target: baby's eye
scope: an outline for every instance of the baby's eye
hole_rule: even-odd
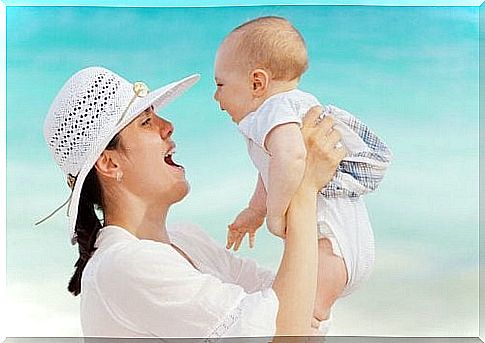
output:
[[[143,121],[141,125],[144,126],[146,126],[150,124],[151,120],[151,118],[149,117]]]

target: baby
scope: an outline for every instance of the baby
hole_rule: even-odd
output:
[[[245,234],[249,234],[250,247],[254,246],[255,232],[263,224],[265,217],[268,230],[279,237],[285,238],[285,215],[291,199],[301,181],[304,172],[306,152],[300,129],[301,119],[312,106],[322,106],[313,95],[297,89],[298,83],[308,64],[306,47],[302,36],[286,19],[278,17],[262,17],[250,21],[234,29],[225,39],[217,52],[215,64],[215,79],[217,87],[214,97],[222,109],[228,113],[246,138],[249,154],[259,173],[256,187],[248,205],[229,226],[227,248],[238,249]],[[329,320],[331,307],[337,298],[348,294],[368,277],[374,262],[374,242],[372,230],[362,195],[375,189],[382,179],[392,155],[387,146],[360,121],[347,112],[334,106],[324,106],[323,115],[331,115],[342,137],[341,141],[348,153],[347,157],[341,162],[333,179],[317,196],[319,242],[329,253],[319,255],[318,294],[325,294],[324,298],[315,300],[324,309],[317,320]]]

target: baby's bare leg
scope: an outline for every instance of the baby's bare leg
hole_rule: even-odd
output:
[[[332,248],[332,244],[330,240],[326,238],[320,238],[318,244],[319,256],[318,269],[317,290],[314,313],[314,317],[320,321],[328,319],[332,307],[336,300],[342,293],[348,278],[345,264],[343,258],[334,254]]]

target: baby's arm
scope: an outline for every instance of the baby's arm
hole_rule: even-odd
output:
[[[289,204],[302,179],[305,167],[306,150],[298,123],[289,123],[280,125],[271,130],[266,139],[265,146],[270,154],[269,171],[269,176],[266,205],[267,209],[267,225],[269,230],[274,234],[283,238],[285,235],[285,214]]]
[[[249,203],[249,208],[253,209],[263,216],[263,217],[266,216],[266,201],[267,195],[262,179],[261,174],[258,174],[258,179],[255,190],[253,194]]]
[[[266,191],[260,174],[258,174],[258,179],[255,190],[248,205],[248,207],[242,210],[235,219],[228,227],[228,231],[226,248],[229,249],[234,246],[234,251],[238,250],[243,239],[247,232],[249,235],[249,244],[250,248],[254,247],[256,230],[264,223],[264,218],[266,214]]]

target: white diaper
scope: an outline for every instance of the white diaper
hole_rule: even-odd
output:
[[[331,241],[334,254],[343,257],[348,275],[348,280],[343,292],[342,297],[350,294],[370,276],[374,264],[375,256],[374,238],[366,207],[362,198],[349,198],[344,197],[326,198],[319,194],[317,198],[317,205],[318,211],[317,216],[319,233],[319,237],[323,237],[327,238]]]
[[[324,238],[329,239],[332,245],[332,249],[334,254],[342,258],[343,258],[343,254],[342,253],[338,242],[333,232],[328,225],[324,222],[318,222],[317,226],[318,228],[318,239]]]

